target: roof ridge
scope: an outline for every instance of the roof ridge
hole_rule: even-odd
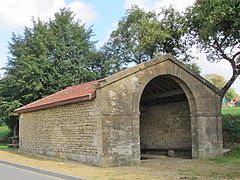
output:
[[[95,81],[91,81],[79,84],[68,86],[61,90],[63,90],[68,89],[74,87],[76,87],[79,86],[77,87],[82,86],[89,84],[95,84],[96,83],[97,85],[98,81],[99,80],[93,80]]]

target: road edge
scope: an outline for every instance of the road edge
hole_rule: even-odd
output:
[[[64,174],[62,174],[55,172],[50,171],[42,169],[30,167],[28,166],[16,163],[14,163],[7,161],[0,160],[1,165],[2,164],[11,166],[22,169],[35,172],[38,173],[47,175],[55,177],[64,179],[69,180],[87,180],[79,177],[73,176],[72,176]]]

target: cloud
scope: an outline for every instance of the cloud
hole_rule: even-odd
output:
[[[156,11],[157,12],[159,12],[163,7],[167,8],[171,5],[172,6],[176,9],[181,12],[183,11],[189,6],[194,5],[192,4],[196,1],[194,0],[181,0],[175,1],[177,0],[156,0],[154,4],[153,5],[152,9]]]
[[[3,0],[2,2],[1,0],[0,11],[0,20],[1,28],[8,28],[12,29],[30,25],[31,23],[31,17],[39,17],[44,20],[53,15],[54,12],[58,9],[64,6],[64,0],[40,0],[42,1],[36,0],[30,0],[32,1],[26,0]]]
[[[67,6],[68,7],[75,13],[75,17],[78,19],[80,19],[83,23],[87,23],[92,22],[99,16],[96,11],[95,11],[93,6],[90,4],[86,4],[80,1],[74,1]]]
[[[152,4],[150,0],[125,0],[124,7],[125,11],[127,9],[129,9],[134,5],[140,6],[138,7],[145,9],[143,10],[147,10],[147,11],[152,9]]]
[[[201,75],[204,76],[207,74],[218,74],[222,76],[227,80],[228,80],[231,78],[232,74],[232,69],[230,63],[225,60],[221,60],[221,61],[215,63],[211,63],[206,59],[206,55],[203,53],[197,52],[197,49],[194,48],[192,49],[194,57],[195,55],[199,59],[194,61],[200,66],[202,72]],[[240,78],[238,78],[231,87],[240,95]]]
[[[42,19],[42,20],[46,20],[52,17],[53,17],[54,13],[58,11],[61,8],[65,7],[69,7],[76,14],[76,18],[80,18],[81,19],[83,23],[89,23],[93,21],[97,16],[97,14],[94,9],[92,5],[88,4],[86,4],[78,0],[76,0],[67,5],[66,4],[64,0],[30,0],[32,1],[26,0],[2,0],[0,3],[0,28],[3,29],[8,29],[13,30],[18,28],[22,28],[24,26],[30,26],[31,24],[31,18],[33,17],[37,18],[38,17]]]
[[[203,77],[204,75],[213,73],[218,74],[223,76],[227,79],[231,79],[230,78],[232,74],[232,69],[230,63],[225,60],[222,60],[218,62],[214,62],[212,63],[208,61],[205,54],[203,53],[198,52],[196,48],[192,48],[192,54],[197,57],[198,57],[198,59],[193,61],[195,62],[201,67],[202,71],[201,75],[202,73]],[[229,73],[226,73],[227,72]]]
[[[131,8],[132,5],[137,5],[145,10],[150,11],[148,10],[153,10],[157,12],[160,12],[161,8],[168,7],[171,5],[180,12],[185,10],[185,8],[191,5],[196,1],[194,0],[159,0],[125,0],[124,7],[125,10]]]

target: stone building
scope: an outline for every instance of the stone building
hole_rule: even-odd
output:
[[[186,68],[186,66],[174,58],[170,55],[165,55],[120,72],[104,79],[70,87],[22,107],[15,111],[21,116],[19,122],[20,130],[19,134],[20,140],[20,149],[24,151],[80,161],[98,166],[115,166],[131,164],[140,161],[142,152],[158,150],[184,150],[189,151],[192,158],[204,158],[213,157],[222,153],[222,131],[220,95],[219,90],[199,75]]]

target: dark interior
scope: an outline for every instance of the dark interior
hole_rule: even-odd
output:
[[[160,111],[161,106],[165,106],[174,104],[179,103],[179,104],[183,103],[187,104],[188,111],[189,111],[187,124],[188,130],[188,135],[184,135],[186,140],[186,137],[191,140],[191,129],[189,130],[191,125],[190,116],[190,112],[187,98],[185,92],[177,82],[170,77],[172,76],[163,75],[165,76],[159,76],[150,81],[145,88],[142,94],[140,103],[141,121],[143,116],[145,119],[150,117],[149,121],[152,121],[152,117],[155,119],[161,119],[162,114],[158,114],[156,118],[155,115],[150,115],[157,112],[149,113],[150,109],[154,108],[154,111]],[[172,156],[187,157],[191,157],[191,147],[188,146],[184,147],[179,147],[175,146],[171,147],[171,146],[167,147],[163,144],[155,145],[144,145],[141,140],[141,150],[142,158],[144,154],[160,154]],[[152,136],[152,135],[146,126],[142,127],[140,122],[140,139],[146,139],[147,137],[142,138],[142,131],[145,131],[144,136]],[[164,132],[160,132],[161,130],[161,125],[158,125],[160,128],[157,128],[157,122],[156,123],[156,130],[154,130],[155,136],[163,136]],[[179,113],[177,119],[180,125],[187,122],[179,122],[182,118],[184,120],[183,113]],[[167,116],[169,115],[162,115],[165,117],[164,121],[168,121]],[[174,109],[173,107],[171,112],[167,112],[174,115]],[[174,128],[171,133],[175,133]],[[185,111],[183,108],[182,110],[184,113]],[[166,133],[166,136],[170,135]],[[167,128],[162,127],[166,130]],[[148,114],[146,118],[146,113]],[[162,137],[166,139],[167,137]],[[172,109],[170,108],[168,111]],[[180,127],[183,128],[185,127]],[[149,135],[148,134],[149,131]],[[158,134],[159,131],[159,135]]]

